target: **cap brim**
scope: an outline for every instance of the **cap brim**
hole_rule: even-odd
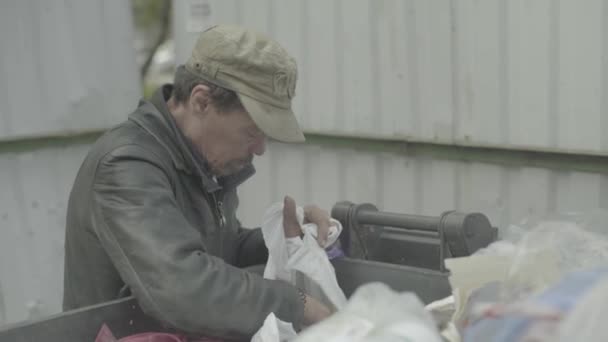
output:
[[[265,133],[268,137],[279,141],[292,143],[297,142],[305,142],[304,134],[300,128],[294,113],[291,109],[280,108],[275,106],[260,102],[246,95],[237,93],[243,105],[260,130]]]

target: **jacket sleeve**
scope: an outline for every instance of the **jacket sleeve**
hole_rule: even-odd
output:
[[[268,250],[264,242],[262,233],[260,228],[250,229],[240,228],[238,234],[238,241],[237,245],[238,247],[236,265],[238,267],[247,267],[255,265],[265,264],[268,259]]]
[[[170,181],[156,155],[137,145],[129,145],[118,148],[104,157],[97,167],[92,201],[94,227],[99,239],[121,276],[138,300],[145,313],[184,332],[205,334],[221,337],[235,337],[250,336],[261,327],[266,316],[272,312],[282,320],[298,324],[302,320],[303,308],[295,288],[284,282],[268,280],[225,263],[222,259],[207,254],[201,240],[199,232],[191,226],[177,206]]]

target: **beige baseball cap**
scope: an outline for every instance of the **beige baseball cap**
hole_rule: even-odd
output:
[[[275,41],[256,32],[239,27],[226,25],[216,25],[201,33],[189,59],[185,66],[187,70],[214,84],[236,92],[245,108],[258,127],[269,137],[284,142],[303,142],[305,139],[292,109],[292,100],[295,95],[297,76],[297,68],[295,60]]]

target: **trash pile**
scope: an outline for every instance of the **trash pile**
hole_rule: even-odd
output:
[[[499,240],[471,256],[446,260],[446,266],[451,271],[450,280],[453,295],[424,306],[415,294],[395,292],[383,284],[373,283],[361,286],[345,304],[341,298],[337,304],[330,300],[339,311],[333,316],[297,335],[292,331],[288,334],[282,334],[281,326],[272,315],[260,332],[271,326],[276,335],[257,336],[256,342],[365,341],[489,341],[504,342],[539,341],[608,340],[608,329],[603,326],[603,317],[608,316],[608,231],[603,231],[603,226],[608,220],[606,213],[598,212],[586,215],[568,215],[546,220],[534,220],[520,226],[512,226],[502,231]],[[321,273],[310,277],[330,277],[317,282],[322,293],[330,283],[328,293],[335,293],[336,285],[330,263]],[[287,262],[285,269],[297,270],[307,274],[303,268]],[[322,250],[311,240],[307,248]],[[292,255],[287,253],[287,261]]]
[[[608,233],[603,227],[608,221],[608,213],[600,212],[584,215],[568,215],[546,220],[537,220],[502,230],[498,241],[470,256],[445,260],[450,276],[452,295],[425,306],[414,293],[394,291],[382,283],[369,283],[358,288],[348,301],[338,285],[328,250],[337,240],[342,228],[338,221],[333,221],[326,247],[320,247],[316,240],[316,226],[303,223],[303,211],[299,207],[296,214],[304,232],[303,237],[287,238],[283,234],[282,203],[271,206],[266,213],[262,230],[270,254],[264,273],[265,278],[281,279],[301,288],[336,311],[331,317],[297,334],[292,325],[282,321],[271,313],[253,338],[252,342],[375,341],[451,342],[486,341],[504,342],[545,341],[593,341],[608,340],[608,330],[603,321],[608,315]]]
[[[452,304],[453,313],[450,320],[442,328],[442,336],[449,341],[494,341],[498,342],[531,341],[542,341],[605,340],[608,336],[608,329],[600,324],[608,310],[608,273],[608,231],[602,231],[608,217],[603,211],[585,215],[568,215],[548,220],[534,221],[520,227],[513,226],[502,232],[501,239],[471,256],[446,260],[446,264],[451,273],[450,282],[453,289]]]

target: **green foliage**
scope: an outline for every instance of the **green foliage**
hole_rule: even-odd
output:
[[[145,99],[150,99],[153,94],[156,90],[158,86],[147,82],[144,82],[143,85],[143,95]]]
[[[160,18],[161,18],[165,0],[131,0],[131,4],[134,20],[135,27],[139,30],[148,30],[157,26],[160,25]]]

